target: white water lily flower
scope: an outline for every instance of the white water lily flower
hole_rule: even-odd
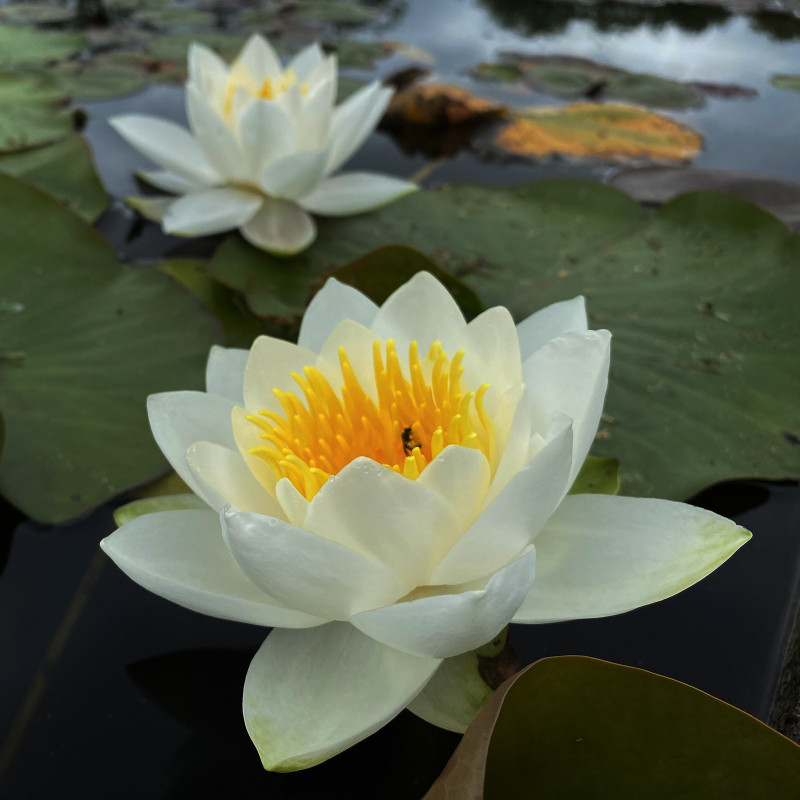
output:
[[[173,392],[150,396],[148,406],[153,434],[168,460],[198,496],[198,509],[159,512],[134,519],[102,542],[103,549],[130,577],[153,592],[198,612],[275,628],[253,659],[245,683],[243,703],[246,726],[268,770],[293,770],[315,765],[366,737],[407,707],[436,724],[449,725],[437,706],[435,674],[448,659],[489,642],[509,622],[538,623],[615,615],[669,597],[708,575],[750,537],[746,531],[717,514],[677,502],[601,495],[566,495],[595,437],[606,390],[610,334],[587,329],[583,297],[549,306],[516,326],[506,308],[494,307],[467,324],[450,294],[428,273],[419,273],[379,307],[353,289],[330,279],[306,309],[297,345],[262,335],[249,351],[214,347],[208,363],[207,392]]]
[[[303,49],[284,69],[270,44],[260,35],[252,35],[230,68],[209,48],[192,43],[188,56],[189,78],[186,88],[186,109],[191,131],[165,120],[143,115],[118,116],[109,121],[125,139],[162,169],[138,173],[151,185],[180,196],[163,213],[162,224],[166,232],[184,236],[209,235],[237,228],[254,245],[272,253],[287,255],[297,253],[312,244],[317,230],[311,214],[338,216],[356,214],[381,206],[417,188],[415,184],[391,176],[362,172],[342,173],[330,178],[360,147],[379,122],[394,91],[375,82],[360,89],[336,108],[337,70],[336,56],[325,56],[317,43]]]

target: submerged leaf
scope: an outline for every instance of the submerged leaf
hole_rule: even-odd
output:
[[[619,469],[620,465],[618,459],[593,457],[589,456],[585,461],[570,490],[570,494],[598,493],[603,494],[617,494],[620,487]]]
[[[800,75],[782,74],[776,74],[770,77],[770,84],[776,88],[785,90],[796,91],[800,91]]]

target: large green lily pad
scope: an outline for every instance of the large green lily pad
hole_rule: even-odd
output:
[[[5,70],[23,66],[44,64],[77,55],[85,46],[85,37],[80,33],[54,32],[22,27],[8,27],[0,25],[0,69]]]
[[[0,172],[21,178],[53,195],[89,222],[95,221],[109,205],[109,199],[96,173],[91,152],[85,140],[78,134],[71,134],[61,141],[49,146],[31,149],[16,153],[0,155]]]
[[[543,659],[504,682],[473,722],[440,778],[424,800],[504,800],[531,796],[559,800],[598,798],[665,800],[700,798],[704,800],[761,800],[794,800],[800,781],[800,747],[751,716],[686,684],[642,670],[575,655]]]
[[[46,77],[23,77],[9,73],[0,73],[0,152],[11,152],[41,145],[64,137],[75,129],[75,114],[67,108],[67,96]]]
[[[72,21],[76,16],[76,9],[70,6],[35,2],[28,3],[24,2],[5,5],[0,7],[0,23],[15,25],[37,25],[60,24]]]
[[[356,2],[345,2],[341,0],[301,0],[298,2],[286,5],[286,11],[296,18],[311,22],[324,22],[355,25],[365,24],[375,21],[380,18],[380,11],[363,4]]]
[[[318,220],[319,240],[310,250],[292,259],[276,259],[247,246],[236,236],[228,238],[209,265],[210,276],[244,292],[271,291],[277,316],[298,302],[300,286],[384,243],[403,242],[426,253],[476,291],[486,305],[505,304],[519,321],[549,303],[585,293],[592,326],[613,331],[610,383],[603,422],[592,454],[620,458],[623,494],[685,499],[715,481],[750,476],[776,479],[800,476],[800,448],[793,444],[800,433],[800,374],[796,368],[800,339],[800,318],[794,306],[800,291],[800,239],[774,217],[743,200],[712,192],[680,196],[656,212],[646,212],[623,192],[585,181],[547,180],[512,188],[460,185],[435,191],[413,193],[382,209],[352,218]],[[269,312],[267,294],[260,294],[260,312]]]
[[[0,473],[0,493],[34,520],[55,523],[70,519],[128,489],[158,476],[167,466],[150,433],[145,410],[146,395],[157,391],[202,388],[205,363],[210,346],[220,339],[219,326],[197,300],[160,271],[124,266],[101,235],[49,196],[15,178],[0,175],[0,203],[4,210],[0,230],[0,284],[5,304],[0,312],[0,405],[7,429]]]
[[[144,58],[138,54],[126,53],[113,53],[98,56],[88,62],[72,61],[63,62],[50,72],[52,78],[74,102],[94,101],[131,94],[144,88],[149,79]]]
[[[785,90],[796,91],[800,91],[800,75],[784,74],[776,74],[770,77],[770,84],[776,88]]]

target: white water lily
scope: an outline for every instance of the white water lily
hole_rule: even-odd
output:
[[[360,147],[378,123],[394,91],[374,82],[360,89],[336,108],[337,70],[336,56],[325,56],[317,43],[303,49],[283,68],[271,45],[260,35],[252,35],[230,68],[209,48],[192,43],[188,56],[189,78],[186,88],[186,109],[191,131],[168,121],[144,115],[122,115],[109,121],[125,140],[159,166],[160,170],[139,172],[142,178],[157,188],[182,196],[169,203],[161,219],[164,231],[185,237],[212,234],[237,228],[254,245],[272,253],[287,255],[297,253],[312,244],[317,230],[311,214],[338,216],[361,213],[385,204],[417,188],[415,184],[394,177],[364,172],[346,172],[331,177]]]
[[[511,622],[540,623],[618,614],[674,595],[709,574],[750,537],[746,531],[716,514],[678,502],[600,495],[567,495],[597,431],[607,382],[610,333],[587,330],[583,297],[549,306],[515,326],[506,308],[494,307],[467,324],[449,292],[427,273],[419,273],[379,307],[357,291],[330,279],[307,308],[297,344],[261,336],[249,351],[214,347],[208,363],[207,392],[170,392],[148,398],[152,431],[164,454],[197,496],[198,509],[157,512],[132,520],[102,542],[104,550],[131,578],[157,594],[201,613],[275,628],[253,659],[245,683],[243,703],[246,726],[266,768],[285,771],[313,766],[366,737],[407,707],[429,721],[453,728],[437,699],[446,660],[484,644]]]

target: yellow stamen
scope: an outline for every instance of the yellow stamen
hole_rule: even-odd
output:
[[[329,477],[360,456],[368,457],[414,481],[447,445],[460,445],[481,450],[494,468],[495,435],[492,422],[483,403],[490,385],[484,384],[475,392],[467,390],[462,383],[464,350],[460,351],[450,361],[439,342],[432,344],[425,360],[420,360],[417,343],[411,342],[408,355],[408,369],[404,374],[393,340],[386,342],[384,358],[380,340],[373,343],[372,360],[374,384],[370,393],[362,388],[345,348],[338,350],[342,382],[338,392],[316,368],[309,366],[291,376],[298,386],[303,399],[291,392],[272,390],[284,414],[263,410],[246,418],[258,428],[265,443],[249,451],[268,462],[278,478],[287,477],[308,500],[312,498]]]

